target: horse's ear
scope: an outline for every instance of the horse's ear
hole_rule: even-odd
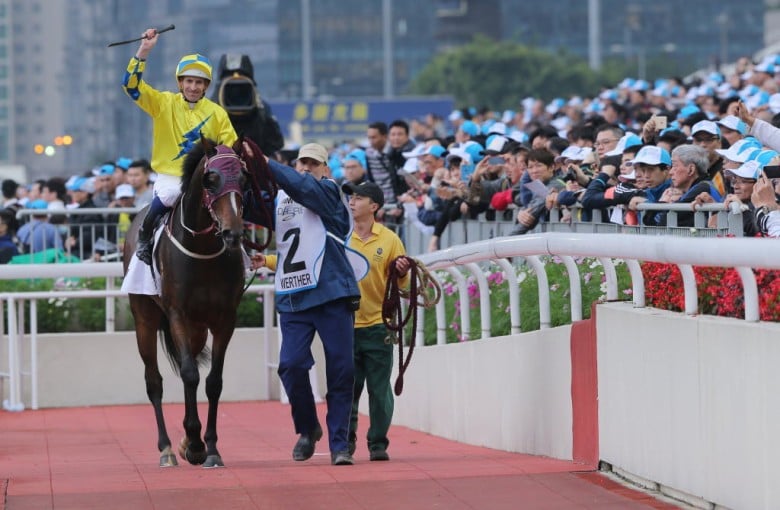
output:
[[[203,148],[204,148],[204,152],[208,155],[212,155],[216,150],[216,144],[201,134],[201,138],[200,142]]]

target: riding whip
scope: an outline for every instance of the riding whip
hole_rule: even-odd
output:
[[[145,35],[140,37],[123,41],[109,43],[107,47],[111,47],[115,46],[128,44],[134,42],[140,41],[147,38]],[[168,26],[160,29],[155,29],[155,33],[158,35],[171,30],[175,29],[174,23]]]

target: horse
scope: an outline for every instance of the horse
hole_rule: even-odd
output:
[[[162,331],[162,344],[174,370],[180,375],[184,387],[185,413],[183,423],[185,432],[178,449],[180,456],[191,464],[212,467],[225,466],[217,449],[217,410],[223,382],[222,375],[226,351],[235,327],[238,305],[244,290],[245,268],[241,243],[244,226],[242,218],[243,194],[252,182],[246,168],[246,142],[240,140],[231,148],[202,139],[187,155],[183,165],[182,194],[170,213],[153,253],[153,264],[158,268],[160,295],[128,294],[134,320],[138,348],[145,367],[146,392],[153,406],[158,430],[158,446],[161,467],[176,466],[177,462],[166,428],[162,408],[162,378],[158,368],[156,343],[158,331]],[[209,351],[206,343],[209,330],[212,335],[210,370],[206,378],[206,394],[208,398],[208,415],[204,436],[201,440],[201,423],[198,415],[196,394],[200,377],[198,367],[208,363]],[[124,270],[127,275],[129,263],[136,249],[137,234],[144,215],[139,213],[128,231],[124,249]]]

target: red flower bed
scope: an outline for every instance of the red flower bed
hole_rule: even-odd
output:
[[[697,285],[699,313],[729,317],[744,318],[744,298],[741,278],[734,268],[706,267],[693,267]],[[676,265],[664,263],[644,262],[642,268],[645,283],[646,301],[649,306],[671,311],[684,311],[684,292],[681,275]],[[759,298],[760,320],[780,322],[780,271],[774,270],[759,269],[753,271],[757,283]]]

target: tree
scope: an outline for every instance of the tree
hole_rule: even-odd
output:
[[[600,91],[600,86],[618,83],[625,74],[612,65],[607,73],[594,73],[583,59],[563,52],[553,53],[509,42],[497,42],[482,36],[476,36],[472,42],[453,50],[438,55],[420,72],[411,85],[411,93],[416,94],[448,94],[454,96],[456,103],[461,106],[478,106],[487,105],[494,109],[516,108],[522,98],[532,96],[548,100],[557,97],[569,97],[573,95],[594,96]]]

